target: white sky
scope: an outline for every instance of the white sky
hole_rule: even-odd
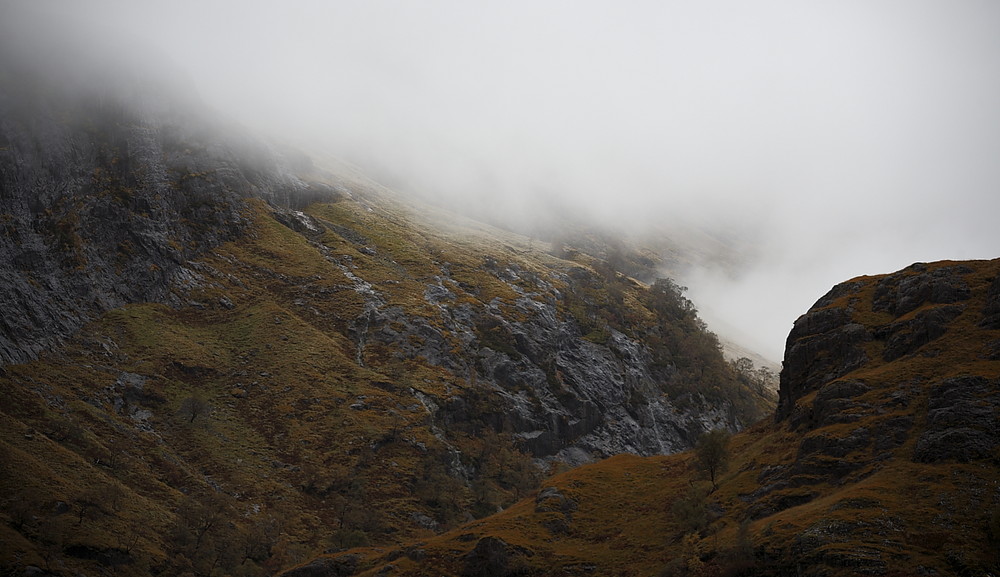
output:
[[[519,208],[541,193],[557,195],[624,229],[680,215],[726,226],[736,220],[752,224],[761,257],[736,277],[705,269],[682,281],[709,324],[726,322],[750,346],[778,360],[792,322],[835,283],[857,275],[891,272],[916,261],[999,257],[1000,244],[1000,2],[993,0],[661,1],[347,1],[40,0],[30,3],[64,15],[84,29],[119,31],[155,46],[189,74],[208,104],[250,126],[298,143],[323,148],[403,187],[455,203],[490,203]]]

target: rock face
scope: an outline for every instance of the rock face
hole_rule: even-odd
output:
[[[1000,448],[1000,381],[987,361],[995,359],[995,338],[989,337],[997,314],[997,261],[988,262],[915,264],[894,274],[851,281],[836,286],[796,322],[787,343],[775,420],[804,435],[793,463],[763,471],[759,480],[762,488],[754,495],[754,516],[761,517],[811,499],[817,494],[806,489],[822,482],[841,483],[871,474],[873,464],[893,457],[908,440],[916,436],[915,449],[904,457],[918,463],[967,462],[996,457]],[[799,489],[793,497],[777,495],[791,489]]]
[[[1000,430],[997,426],[1000,403],[1000,381],[991,381],[979,376],[949,378],[933,388],[930,393],[926,426],[917,441],[913,460],[920,462],[939,462],[953,459],[963,463],[991,456],[1000,444]]]
[[[620,453],[648,455],[673,453],[690,447],[701,433],[718,428],[737,430],[753,421],[753,417],[726,399],[711,401],[696,393],[673,399],[667,394],[670,381],[687,379],[674,366],[657,364],[648,345],[611,327],[600,344],[585,337],[577,320],[559,310],[566,297],[547,280],[516,267],[492,267],[492,275],[519,295],[511,305],[497,300],[484,306],[458,301],[457,293],[464,292],[445,266],[423,292],[426,303],[438,308],[438,316],[417,316],[388,304],[370,284],[351,272],[355,289],[367,299],[363,313],[351,322],[351,335],[359,348],[358,361],[364,363],[365,349],[393,350],[400,357],[424,360],[458,374],[473,374],[479,385],[487,388],[490,399],[487,407],[472,407],[470,399],[423,396],[422,401],[445,427],[479,418],[495,430],[514,434],[531,456],[575,464]],[[600,282],[594,272],[578,269],[560,278],[572,290],[580,284]],[[447,334],[462,341],[462,351],[458,354]]]
[[[918,358],[934,358],[943,353],[934,343],[947,333],[965,330],[958,320],[972,305],[975,328],[992,328],[998,306],[998,278],[982,280],[982,270],[963,264],[938,263],[933,265],[917,263],[897,273],[874,279],[852,281],[836,286],[796,322],[788,338],[776,418],[779,422],[790,418],[793,425],[819,426],[853,420],[866,411],[870,414],[875,410],[872,406],[863,407],[852,400],[872,389],[862,381],[840,379],[860,367]],[[987,398],[991,386],[977,378],[960,378],[946,380],[931,391],[931,404],[940,403],[936,410],[965,405],[961,400],[976,390],[975,399]],[[817,391],[809,411],[795,405],[799,400]],[[974,298],[970,278],[979,283],[980,298]],[[894,398],[903,403],[905,391],[894,392]],[[965,415],[974,423],[979,420],[966,410]],[[990,354],[981,350],[979,357]]]
[[[788,417],[796,399],[826,383],[859,367],[867,361],[867,356],[862,346],[870,337],[865,327],[851,321],[850,310],[845,306],[838,306],[834,304],[858,288],[856,283],[845,283],[835,287],[815,304],[806,314],[797,319],[786,342],[785,360],[780,376],[778,409],[775,416],[780,420]]]
[[[999,327],[995,327],[999,260],[918,264],[893,274],[855,279],[837,286],[797,321],[789,339],[781,382],[782,405],[776,420],[760,422],[729,439],[730,465],[711,492],[691,453],[642,459],[622,455],[554,476],[528,501],[422,544],[427,558],[398,565],[400,574],[505,574],[514,547],[522,546],[516,557],[534,575],[590,574],[819,575],[831,576],[996,574],[1000,497],[1000,363],[995,355]],[[384,566],[388,559],[376,552],[367,559],[371,567]],[[475,569],[490,568],[479,573],[468,570],[468,559],[478,559]]]
[[[110,309],[134,302],[147,301],[177,303],[170,287],[185,278],[187,263],[211,248],[239,236],[245,228],[248,198],[260,198],[277,206],[290,206],[333,195],[331,190],[305,183],[290,172],[294,163],[246,136],[228,135],[192,111],[181,111],[171,101],[128,100],[85,91],[68,93],[51,79],[21,73],[19,63],[3,60],[0,70],[19,81],[5,81],[0,89],[0,282],[6,288],[0,296],[0,364],[26,361],[70,335],[85,322]]]
[[[784,367],[780,375],[779,405],[775,417],[780,421],[792,415],[796,400],[873,360],[869,358],[869,343],[877,343],[882,360],[889,362],[913,354],[945,333],[949,326],[966,308],[962,303],[971,297],[970,289],[964,277],[974,271],[966,265],[956,265],[930,269],[927,265],[917,263],[900,272],[882,278],[873,287],[863,281],[850,281],[836,286],[795,322],[787,340]],[[982,324],[987,325],[993,322],[997,297],[993,295],[984,309]],[[855,320],[859,313],[867,313],[867,322]],[[862,290],[874,292],[862,296]],[[997,290],[991,285],[991,294]]]
[[[0,364],[24,362],[66,339],[85,323],[112,309],[134,302],[161,302],[175,307],[204,305],[190,300],[185,287],[200,282],[199,256],[247,232],[249,199],[263,199],[281,223],[310,240],[329,230],[374,255],[363,234],[295,212],[310,203],[339,197],[333,189],[301,180],[291,169],[292,162],[258,144],[201,127],[196,118],[183,114],[152,116],[112,103],[55,95],[48,101],[27,103],[20,94],[6,94],[0,124],[0,171],[2,229],[0,278],[7,290],[0,294],[0,308],[11,313],[0,319]],[[623,452],[645,455],[672,453],[690,447],[701,432],[722,427],[737,431],[759,415],[744,411],[725,398],[710,400],[697,391],[668,398],[666,384],[687,379],[669,360],[656,359],[642,338],[606,325],[599,339],[587,337],[579,320],[565,314],[565,296],[549,281],[559,281],[582,291],[608,282],[581,266],[548,281],[533,273],[487,260],[483,268],[520,295],[512,303],[492,302],[483,307],[456,297],[479,290],[453,279],[447,265],[424,288],[423,299],[438,310],[438,317],[416,316],[385,300],[377,288],[331,254],[330,260],[365,302],[363,312],[349,322],[348,335],[357,345],[357,362],[364,366],[367,349],[378,346],[402,357],[419,358],[460,375],[474,373],[478,381],[492,388],[497,403],[482,417],[496,430],[515,434],[530,454],[574,464]],[[469,406],[463,399],[434,399],[435,417],[446,423],[469,419]],[[728,379],[721,357],[701,360],[722,367],[721,379]],[[460,352],[442,330],[461,339]]]
[[[651,455],[683,451],[708,429],[741,429],[770,411],[774,399],[740,381],[680,288],[665,279],[648,286],[622,274],[605,255],[574,252],[567,259],[537,250],[523,237],[475,224],[466,228],[430,218],[370,183],[315,174],[308,162],[220,126],[198,110],[141,90],[127,101],[96,86],[63,90],[51,79],[12,68],[0,34],[0,204],[0,389],[5,398],[0,447],[9,466],[0,477],[6,490],[45,486],[0,521],[0,541],[16,538],[26,559],[47,550],[77,558],[66,570],[90,574],[88,563],[119,564],[99,551],[113,551],[110,506],[95,512],[88,490],[110,470],[132,462],[139,475],[121,483],[151,504],[133,518],[143,541],[136,572],[159,564],[161,573],[236,571],[215,566],[199,536],[159,530],[175,521],[191,529],[200,507],[226,512],[230,522],[217,524],[216,547],[291,526],[295,537],[250,545],[245,562],[270,560],[268,572],[289,566],[301,551],[398,541],[404,535],[433,533],[507,506],[533,489],[552,461],[574,465],[620,453]],[[50,521],[49,502],[73,500],[80,524],[91,515],[101,536],[63,551],[25,514],[28,506]],[[484,538],[465,562],[465,574],[520,574],[527,556],[515,543]],[[577,501],[549,491],[538,507],[551,513],[549,533],[564,534],[573,520]],[[349,556],[327,556],[295,570],[296,575],[349,575],[357,568]]]

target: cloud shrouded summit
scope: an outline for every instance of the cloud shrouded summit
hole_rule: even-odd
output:
[[[545,195],[624,229],[677,219],[753,231],[757,258],[738,273],[696,270],[684,281],[708,321],[726,322],[765,353],[778,358],[792,320],[833,284],[851,276],[895,270],[913,261],[996,257],[1000,244],[996,220],[1000,207],[1000,4],[988,1],[802,2],[403,2],[134,2],[98,0],[75,7],[56,1],[0,3],[9,16],[28,5],[75,33],[119,37],[124,52],[134,43],[148,43],[186,73],[208,104],[248,125],[299,145],[339,155],[398,187],[465,208],[473,207],[529,217],[538,198]]]

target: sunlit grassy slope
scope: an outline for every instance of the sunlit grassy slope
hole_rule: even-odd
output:
[[[1000,573],[1000,397],[1000,330],[984,328],[988,293],[1000,284],[1000,260],[962,263],[937,263],[896,273],[901,285],[949,267],[959,267],[971,294],[945,332],[899,359],[884,360],[886,341],[877,328],[909,320],[942,306],[930,300],[897,318],[873,309],[874,293],[885,276],[852,279],[852,290],[823,306],[848,308],[852,322],[862,324],[878,336],[865,344],[868,363],[796,401],[796,420],[763,421],[731,438],[729,466],[715,491],[699,471],[693,453],[647,458],[620,456],[565,472],[544,481],[540,491],[495,515],[395,549],[358,549],[312,562],[354,567],[363,575],[992,575]],[[957,451],[935,460],[917,456],[917,443],[942,422],[955,435],[967,434],[993,442],[969,459]],[[969,417],[946,417],[943,408],[951,402],[970,411]],[[845,383],[863,383],[854,396],[830,394]],[[939,392],[955,379],[977,383],[976,387]]]
[[[608,322],[640,331],[661,321],[645,286],[615,272],[599,258],[583,253],[553,256],[531,240],[428,209],[416,210],[374,193],[310,207],[307,216],[250,202],[248,237],[220,246],[186,267],[173,288],[179,307],[136,303],[93,320],[78,335],[36,361],[0,368],[0,499],[0,568],[18,574],[31,565],[53,574],[147,574],[264,575],[301,563],[323,552],[358,546],[398,547],[495,512],[532,492],[544,475],[511,434],[485,422],[496,400],[471,371],[447,369],[424,358],[419,335],[398,343],[365,341],[362,320],[371,301],[438,323],[442,315],[424,294],[446,270],[456,302],[518,314],[512,304],[519,294],[549,287],[539,298],[559,298],[559,315],[577,320],[595,342],[607,337]],[[744,419],[771,409],[774,399],[743,391],[718,357],[712,370],[723,377],[704,395],[717,400],[731,394]],[[460,400],[463,419],[442,422],[431,417],[430,400]],[[434,328],[451,346],[456,366],[462,366],[468,339],[437,323]],[[690,332],[687,352],[700,354],[705,343],[691,316],[676,328]],[[513,345],[486,327],[475,337],[499,350]],[[690,395],[700,382],[678,378],[664,394]],[[587,271],[590,284],[582,288],[568,285],[570,271]],[[510,518],[531,505],[522,504],[504,515]],[[615,473],[621,460],[599,466]]]

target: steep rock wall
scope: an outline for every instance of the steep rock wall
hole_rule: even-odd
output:
[[[0,281],[6,289],[0,294],[0,365],[28,360],[66,338],[89,319],[123,304],[142,301],[177,302],[170,288],[189,260],[241,234],[247,224],[245,199],[258,197],[281,207],[333,196],[333,191],[304,182],[292,174],[289,162],[260,142],[218,129],[193,111],[181,111],[166,101],[156,108],[92,94],[68,94],[44,79],[19,76],[4,68],[5,77],[18,79],[0,87]]]

